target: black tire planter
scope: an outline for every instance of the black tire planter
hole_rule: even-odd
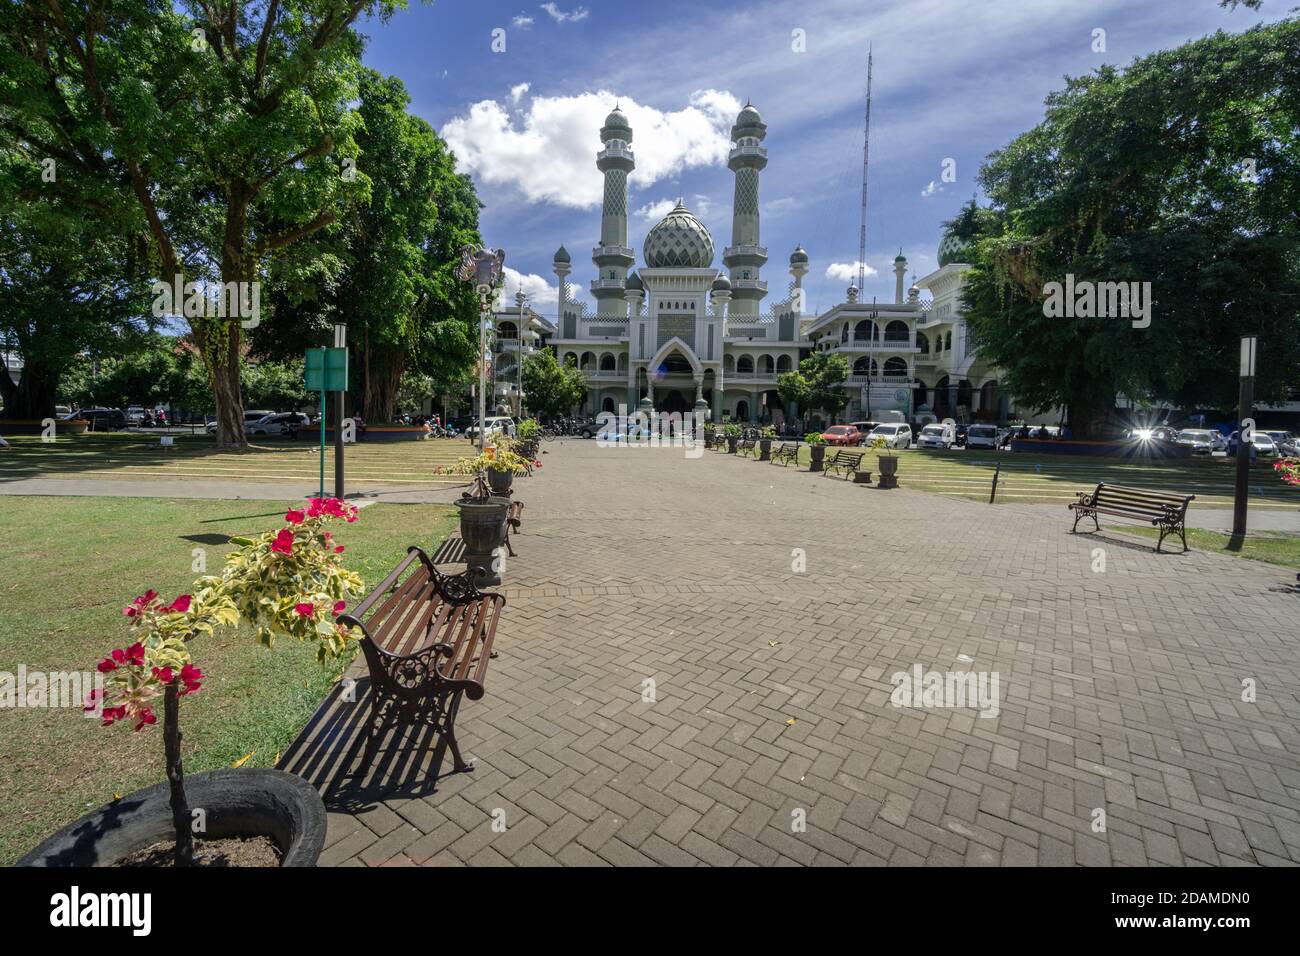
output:
[[[893,455],[879,455],[878,460],[880,478],[878,482],[878,487],[887,489],[897,487],[897,481],[898,457]]]
[[[511,502],[506,497],[492,496],[487,499],[464,499],[454,503],[460,510],[460,532],[465,545],[465,559],[468,569],[474,572],[472,576],[478,586],[496,586],[502,583],[494,552],[504,543],[507,530],[507,512]]]
[[[487,475],[492,494],[499,497],[510,497],[512,493],[512,487],[514,475],[510,470],[502,470],[487,468]]]
[[[826,449],[825,444],[814,444],[809,446],[810,454],[810,472],[822,472],[824,469],[824,460]]]
[[[736,452],[739,439],[735,436],[727,436],[727,440],[728,454],[735,454]]]
[[[770,452],[772,443],[771,439],[764,438],[759,441],[760,456],[758,460],[761,461],[770,461]]]
[[[272,769],[225,769],[186,776],[185,787],[189,807],[206,811],[206,830],[201,840],[264,836],[272,839],[281,850],[281,867],[314,867],[324,846],[326,831],[326,809],[317,790],[299,776]],[[21,867],[106,867],[154,843],[174,840],[169,784],[165,781],[93,811],[49,837],[15,864]]]

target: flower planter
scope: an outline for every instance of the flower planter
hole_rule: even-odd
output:
[[[727,438],[727,446],[729,454],[735,454],[737,449],[738,441],[738,437],[729,435]]]
[[[826,449],[826,444],[813,444],[809,446],[810,454],[810,472],[822,472],[824,469],[824,460]]]
[[[760,456],[758,461],[770,461],[770,454],[772,442],[771,438],[762,438],[759,442]]]
[[[897,475],[898,459],[895,455],[879,455],[878,461],[880,476],[877,487],[884,488],[897,488]]]
[[[477,586],[496,586],[501,584],[501,577],[495,559],[495,553],[505,540],[507,511],[510,505],[509,498],[492,496],[486,499],[465,499],[455,502],[460,511],[460,532],[465,545],[465,559]]]
[[[195,835],[200,848],[203,840],[263,836],[271,838],[281,850],[281,867],[314,867],[326,841],[326,809],[316,789],[298,776],[274,769],[223,770],[185,776],[185,788],[190,806],[205,810],[205,833]],[[108,866],[150,845],[174,840],[169,784],[165,781],[93,811],[54,834],[17,862],[18,867],[75,867]]]
[[[503,470],[487,468],[487,475],[492,494],[501,497],[510,497],[512,493],[512,487],[514,475],[510,470]]]

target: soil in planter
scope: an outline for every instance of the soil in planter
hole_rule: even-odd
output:
[[[281,852],[275,841],[265,835],[248,838],[230,838],[207,841],[195,840],[194,865],[208,867],[279,867],[281,863]],[[118,861],[114,866],[123,867],[175,867],[175,844],[165,840],[139,850]]]

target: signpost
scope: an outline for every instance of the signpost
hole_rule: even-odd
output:
[[[346,348],[320,348],[306,350],[304,358],[305,386],[308,391],[320,391],[320,430],[319,497],[324,497],[325,451],[326,393],[330,391],[344,392],[348,387],[348,357]]]
[[[1239,548],[1247,530],[1247,508],[1249,488],[1249,470],[1253,445],[1253,395],[1255,374],[1256,336],[1241,337],[1239,377],[1238,442],[1235,479],[1232,535],[1230,541],[1235,547]]]

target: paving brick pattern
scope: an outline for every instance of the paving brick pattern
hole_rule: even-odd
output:
[[[317,782],[332,812],[323,864],[338,865],[1293,865],[1300,860],[1300,593],[1284,570],[1212,554],[1154,555],[1148,544],[1113,536],[1070,536],[1067,511],[981,503],[906,490],[886,491],[711,452],[695,461],[672,449],[602,449],[589,441],[549,445],[543,473],[516,483],[528,510],[505,574],[508,601],[484,700],[464,703],[458,722],[462,746],[477,764],[473,773],[451,774],[449,758],[417,737],[392,739],[365,778],[348,775],[358,762],[365,681],[352,703],[334,695],[281,764]],[[895,708],[890,677],[919,663],[925,670],[997,672],[1001,712],[988,718],[969,708]],[[1245,680],[1254,681],[1256,701],[1242,701]]]

